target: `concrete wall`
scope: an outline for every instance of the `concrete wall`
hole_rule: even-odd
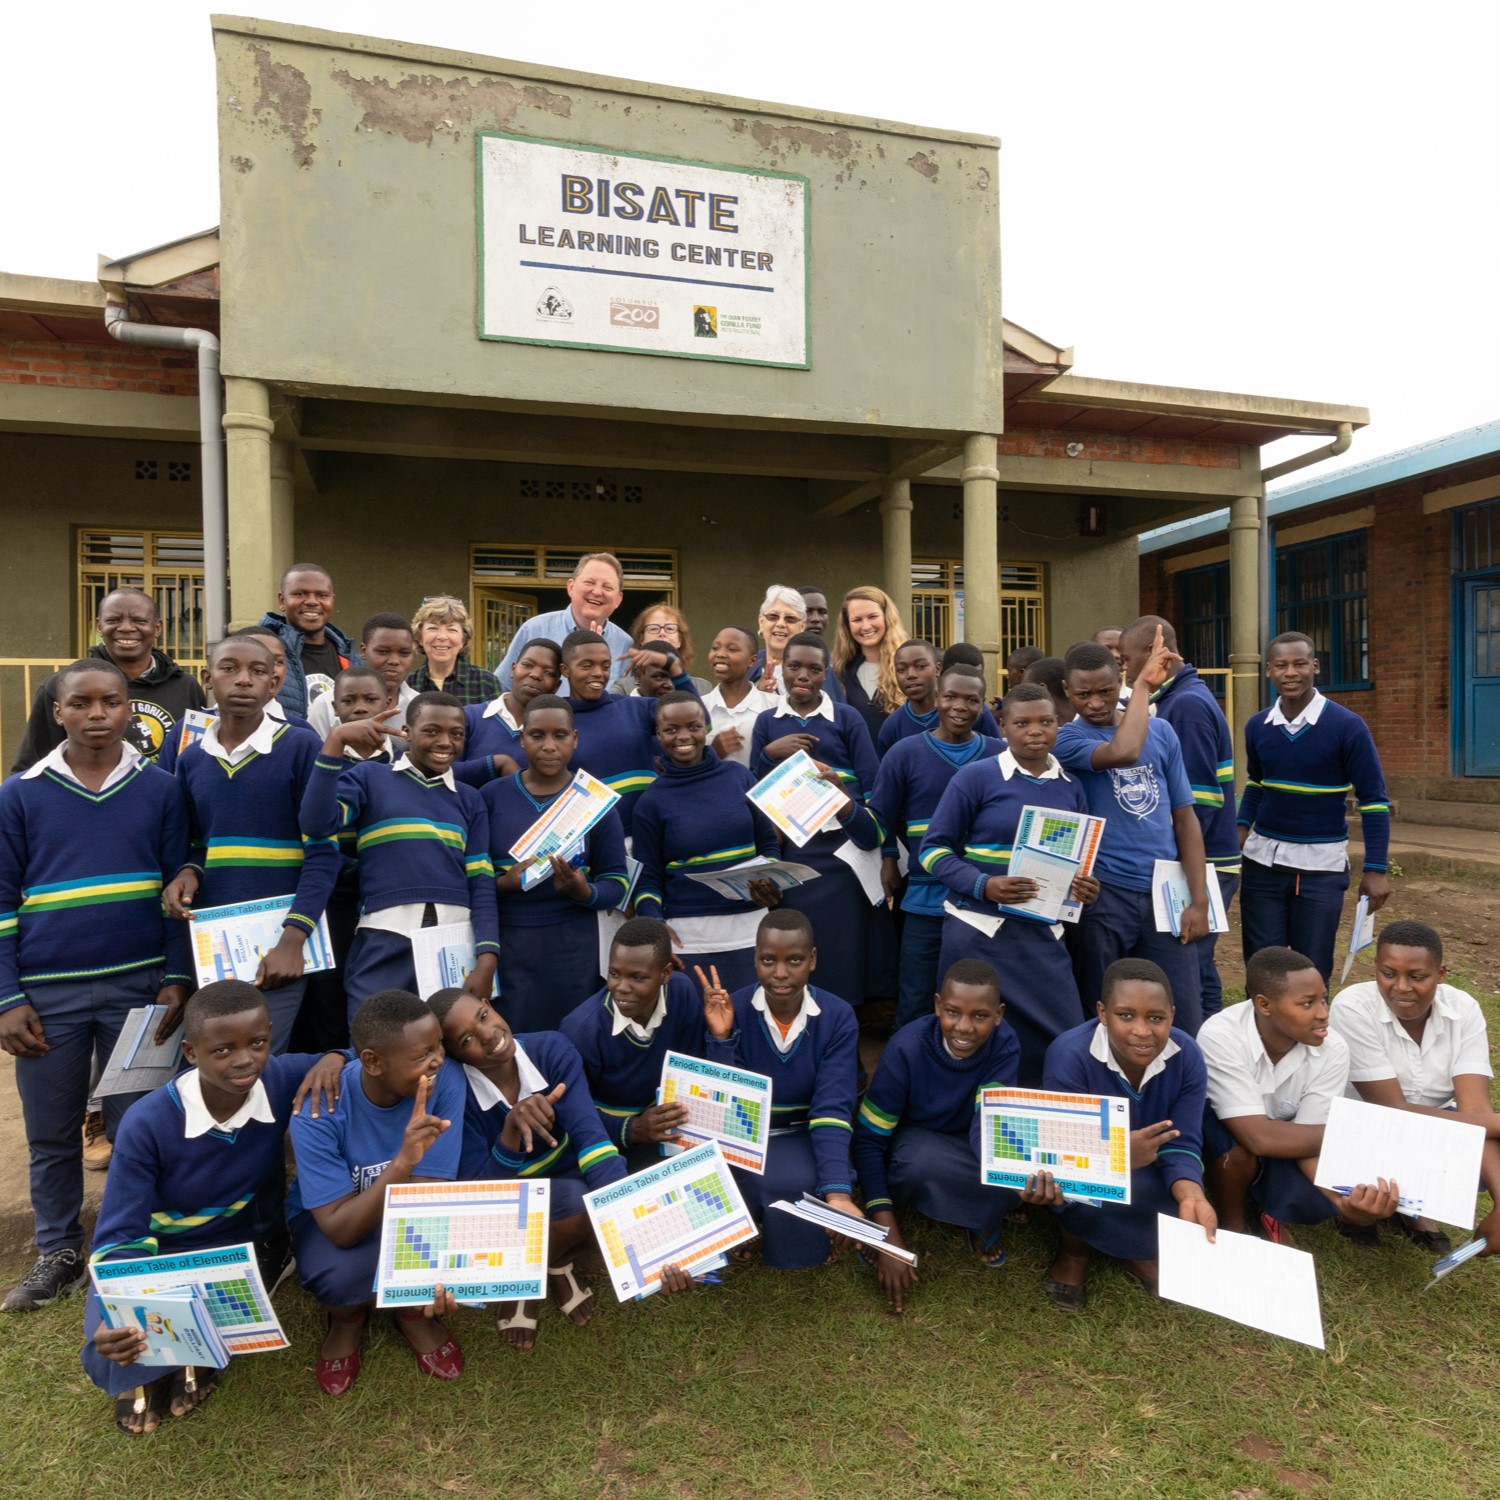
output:
[[[674,414],[751,426],[811,424],[889,432],[998,431],[1001,402],[997,143],[741,101],[717,101],[680,91],[264,23],[221,18],[216,21],[222,197],[224,373],[326,391],[403,391],[435,401],[462,395],[555,408]],[[796,172],[810,179],[812,369],[803,371],[480,341],[476,334],[475,132],[484,129],[738,167]]]

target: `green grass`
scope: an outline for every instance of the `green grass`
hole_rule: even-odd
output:
[[[1010,1263],[998,1272],[978,1267],[951,1231],[918,1222],[909,1227],[923,1267],[904,1319],[887,1317],[870,1273],[847,1261],[808,1273],[738,1270],[720,1287],[638,1305],[603,1304],[589,1329],[575,1331],[549,1310],[532,1355],[502,1349],[487,1315],[464,1311],[455,1322],[468,1367],[453,1386],[419,1376],[404,1344],[382,1319],[372,1324],[360,1383],[341,1403],[320,1396],[311,1369],[320,1326],[309,1298],[288,1286],[277,1300],[293,1349],[236,1361],[206,1411],[144,1440],[119,1437],[77,1362],[80,1300],[0,1323],[0,1392],[5,1396],[3,1497],[211,1497],[215,1500],[473,1496],[738,1500],[742,1497],[1014,1496],[1069,1500],[1085,1495],[1261,1500],[1319,1491],[1337,1500],[1420,1495],[1425,1500],[1493,1496],[1500,1451],[1500,1392],[1493,1341],[1500,1322],[1500,1264],[1473,1264],[1423,1296],[1430,1258],[1387,1233],[1378,1253],[1358,1252],[1326,1226],[1299,1234],[1317,1259],[1328,1350],[1320,1352],[1146,1297],[1117,1269],[1095,1261],[1087,1312],[1071,1319],[1048,1306],[1039,1283],[1053,1244],[1046,1225],[1007,1229]],[[1494,1035],[1500,1032],[1500,1002],[1482,994]]]

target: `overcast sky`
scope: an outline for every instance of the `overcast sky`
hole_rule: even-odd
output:
[[[1294,0],[1136,0],[990,0],[986,3],[731,5],[578,0],[546,5],[261,0],[251,14],[595,72],[1000,136],[1005,314],[1053,342],[1075,345],[1077,373],[1368,406],[1374,420],[1343,462],[1353,462],[1500,416],[1497,188],[1500,132],[1494,77],[1500,6],[1463,0]],[[0,27],[8,66],[0,98],[0,270],[92,278],[96,251],[117,256],[214,224],[218,216],[210,7],[184,0],[145,4],[17,4]]]

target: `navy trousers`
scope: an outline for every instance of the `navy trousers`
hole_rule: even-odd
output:
[[[1100,998],[1103,975],[1111,963],[1126,956],[1150,960],[1163,969],[1171,986],[1176,1012],[1174,1025],[1195,1036],[1203,1020],[1199,953],[1204,940],[1185,945],[1170,933],[1156,931],[1150,892],[1135,892],[1104,885],[1096,902],[1085,908],[1074,937],[1073,956],[1078,988],[1086,1012],[1091,1014]]]
[[[1280,1158],[1259,1158],[1259,1169],[1249,1191],[1262,1211],[1279,1222],[1294,1225],[1312,1225],[1338,1217],[1338,1208],[1305,1174],[1296,1160]],[[1211,1106],[1206,1106],[1203,1131],[1205,1159],[1211,1161],[1227,1153],[1235,1143],[1233,1136],[1218,1118]]]
[[[415,994],[417,987],[411,940],[406,936],[377,929],[364,928],[357,931],[350,949],[345,974],[345,988],[348,1016],[351,1026],[355,1014],[366,999],[387,989],[400,989]]]
[[[1216,947],[1220,934],[1211,932],[1207,937],[1196,944],[1199,958],[1202,1011],[1205,1018],[1220,1011],[1222,1007],[1222,985],[1216,962]],[[1216,874],[1226,915],[1240,883],[1240,875],[1217,871]]]
[[[939,962],[943,939],[944,917],[904,912],[900,944],[898,998],[895,1027],[899,1028],[932,1012],[940,979]]]
[[[1263,947],[1284,946],[1308,956],[1327,983],[1333,967],[1336,938],[1349,878],[1348,872],[1308,872],[1280,866],[1269,867],[1248,859],[1243,861],[1240,897],[1243,950],[1246,961]]]

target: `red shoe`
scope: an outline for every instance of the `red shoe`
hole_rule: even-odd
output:
[[[464,1363],[462,1351],[456,1340],[450,1336],[441,1346],[434,1350],[425,1352],[417,1349],[406,1329],[406,1323],[421,1321],[424,1315],[419,1312],[410,1314],[398,1312],[395,1320],[397,1329],[413,1350],[418,1368],[424,1373],[442,1380],[455,1380],[462,1374]]]
[[[326,1395],[337,1398],[347,1394],[357,1379],[361,1369],[362,1351],[357,1347],[352,1354],[334,1359],[326,1359],[320,1353],[315,1360],[315,1372],[318,1385]],[[345,1323],[363,1323],[366,1317],[363,1313],[357,1318],[327,1319],[327,1326],[331,1327],[334,1321]]]

